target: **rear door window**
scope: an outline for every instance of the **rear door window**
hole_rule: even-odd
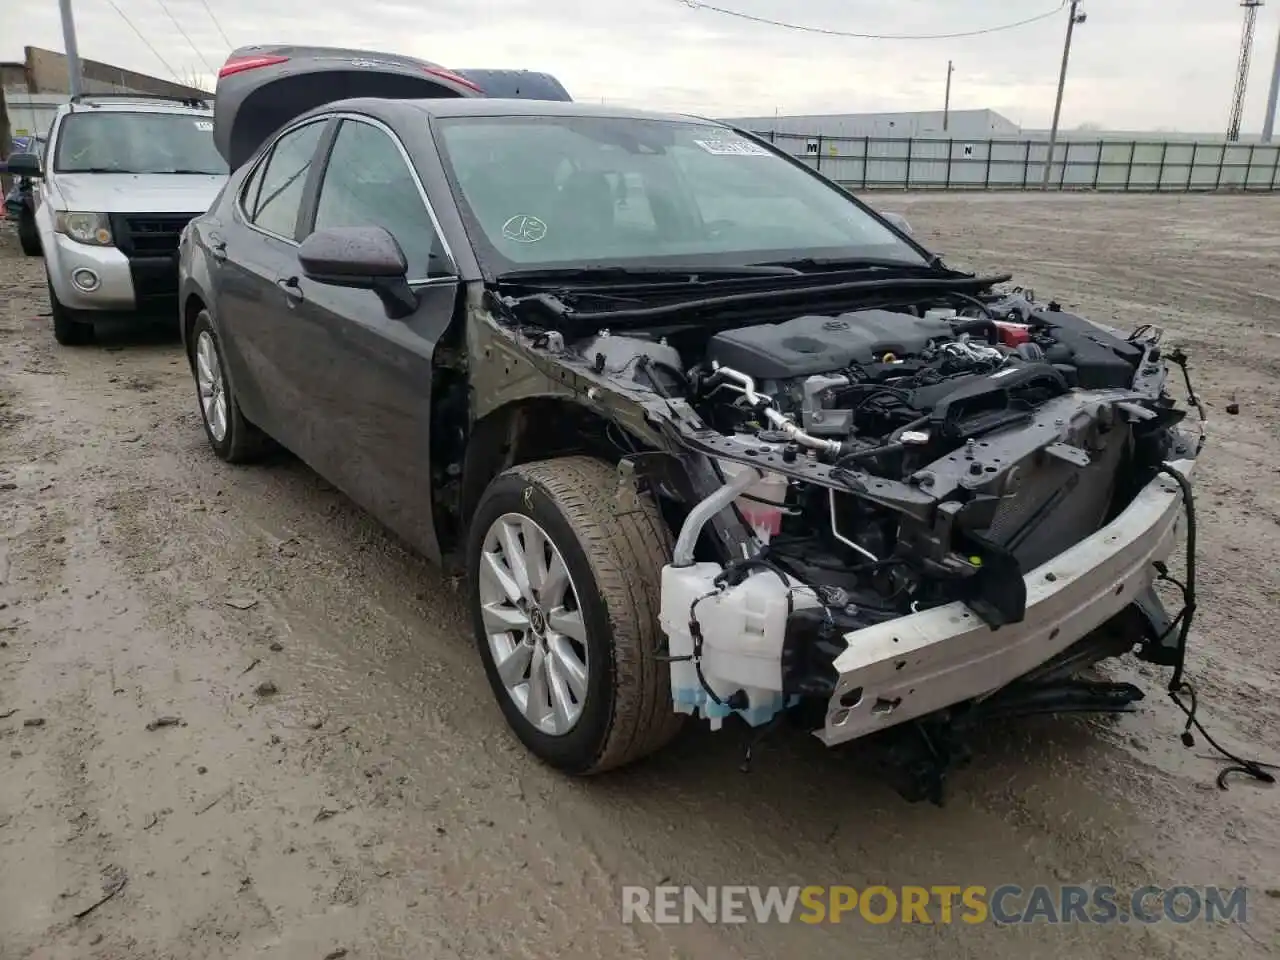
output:
[[[319,192],[314,226],[315,230],[361,226],[383,226],[394,236],[406,256],[410,281],[451,275],[452,268],[417,181],[413,175],[399,146],[385,131],[369,123],[345,119],[340,126],[331,151]]]
[[[282,238],[293,240],[306,181],[325,122],[311,122],[287,133],[276,142],[268,159],[249,178],[243,198],[245,212],[249,220],[258,228]]]

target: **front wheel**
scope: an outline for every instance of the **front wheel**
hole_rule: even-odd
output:
[[[92,322],[81,320],[59,300],[51,282],[47,277],[48,294],[53,324],[54,341],[63,346],[80,346],[92,343],[95,339],[95,328]]]
[[[656,657],[662,640],[658,622],[661,569],[670,555],[670,536],[655,502],[646,494],[620,487],[618,471],[599,460],[577,456],[522,465],[504,472],[490,484],[477,507],[470,529],[468,559],[473,624],[486,673],[508,724],[531,752],[550,765],[570,774],[591,774],[625,765],[661,748],[679,731],[682,715],[673,712],[667,664]]]
[[[30,214],[21,214],[18,220],[17,230],[20,247],[25,256],[40,256],[43,252],[34,220]]]

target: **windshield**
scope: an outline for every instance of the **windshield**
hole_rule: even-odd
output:
[[[869,258],[920,266],[926,259],[839,189],[757,144],[715,124],[617,117],[444,117],[435,122],[438,141],[478,253],[493,272],[583,266],[731,266],[796,258]]]
[[[66,114],[58,128],[54,171],[63,173],[98,172],[141,174],[181,173],[188,174],[226,175],[228,168],[213,144],[212,119],[189,114],[109,111],[85,112]]]

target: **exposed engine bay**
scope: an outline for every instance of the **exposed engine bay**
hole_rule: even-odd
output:
[[[1143,620],[1093,660],[1152,641],[1151,659],[1170,663],[1168,618],[1150,586],[1170,548],[1184,493],[1165,477],[1170,461],[1189,469],[1200,445],[1177,428],[1187,413],[1170,395],[1169,364],[1186,367],[1180,351],[1163,352],[1158,328],[1117,334],[1018,289],[977,298],[963,294],[909,305],[798,316],[695,333],[672,329],[661,335],[606,332],[558,345],[598,374],[657,395],[670,434],[692,457],[706,456],[722,486],[689,510],[662,582],[662,624],[669,638],[674,707],[713,721],[735,712],[756,726],[805,701],[818,705],[818,736],[832,744],[993,691],[1057,656],[1081,660],[1076,643],[1138,610]],[[1061,557],[1086,557],[1072,590],[1101,577],[1088,597],[1059,592],[1051,571],[1044,597],[1028,576]],[[752,533],[728,558],[714,551],[716,516],[733,509]],[[1131,530],[1148,554],[1123,570],[1112,557]],[[979,664],[967,651],[997,649],[1001,641],[1040,649]],[[1051,623],[1045,618],[1070,602],[1079,605]],[[958,680],[949,691],[939,676]]]

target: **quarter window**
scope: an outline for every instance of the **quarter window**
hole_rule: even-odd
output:
[[[394,236],[405,254],[410,281],[448,275],[452,272],[441,242],[418,186],[399,148],[388,134],[368,123],[344,119],[340,127],[327,164],[319,195],[314,226],[315,230],[360,226],[383,226]]]
[[[286,134],[276,142],[268,159],[249,179],[244,197],[244,207],[250,221],[261,229],[282,237],[293,239],[305,184],[317,144],[325,126],[324,122],[314,122]]]

